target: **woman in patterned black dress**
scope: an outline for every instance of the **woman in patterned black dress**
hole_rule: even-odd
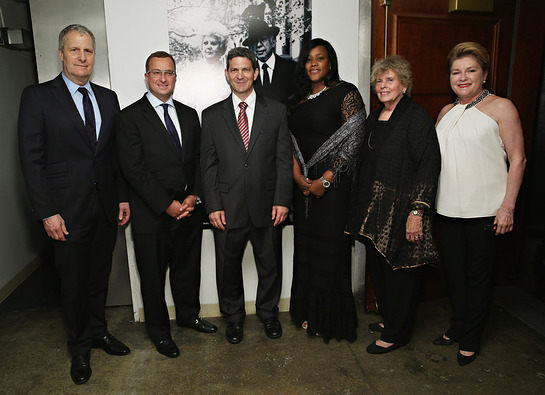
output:
[[[362,139],[365,111],[362,98],[355,86],[339,79],[337,58],[334,49],[326,40],[313,39],[302,48],[296,70],[297,90],[288,103],[290,107],[289,125],[294,143],[294,190],[293,203],[295,250],[290,310],[292,321],[298,326],[303,326],[311,336],[320,335],[326,343],[332,338],[352,341],[356,340],[357,317],[351,285],[351,238],[344,233],[346,222],[346,211],[350,196],[352,171],[356,161],[355,157]]]
[[[366,122],[366,136],[361,148],[360,161],[350,207],[347,231],[365,243],[367,252],[367,267],[371,274],[375,293],[384,322],[371,324],[370,328],[381,332],[381,338],[367,347],[367,352],[374,354],[384,354],[403,346],[409,341],[417,305],[421,266],[437,263],[438,257],[432,232],[435,197],[440,166],[439,146],[433,120],[424,108],[410,99],[412,76],[409,62],[398,54],[375,62],[371,74],[371,83],[382,106],[371,113]]]

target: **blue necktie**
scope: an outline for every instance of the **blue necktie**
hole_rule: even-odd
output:
[[[83,105],[85,120],[85,129],[89,138],[92,147],[95,149],[97,141],[96,136],[96,126],[94,112],[93,107],[91,101],[89,97],[89,93],[87,89],[83,87],[78,88],[78,90],[83,96]]]
[[[167,130],[175,145],[176,148],[181,158],[182,154],[182,149],[179,136],[175,127],[169,115],[168,110],[168,104],[164,103],[166,104],[161,104],[164,110],[164,117]]]

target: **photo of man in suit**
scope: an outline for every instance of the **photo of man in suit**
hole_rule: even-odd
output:
[[[120,112],[116,125],[118,154],[120,166],[130,186],[130,201],[132,209],[132,226],[135,253],[141,284],[146,328],[159,353],[172,358],[179,357],[180,351],[171,336],[169,316],[165,300],[165,285],[167,268],[170,268],[170,284],[176,311],[176,321],[179,326],[188,327],[204,333],[213,333],[218,330],[215,326],[199,317],[200,305],[199,297],[202,230],[202,218],[201,205],[197,203],[198,196],[202,196],[199,167],[200,127],[199,119],[195,110],[172,99],[177,77],[174,59],[168,52],[160,51],[152,53],[146,60],[144,76],[149,89],[142,98]]]
[[[225,74],[233,92],[228,98],[202,111],[201,166],[205,204],[210,222],[214,229],[217,286],[221,313],[227,321],[226,336],[229,343],[239,343],[243,337],[243,322],[246,316],[241,263],[244,250],[249,239],[252,244],[258,276],[256,311],[263,323],[266,335],[270,338],[279,338],[282,334],[282,327],[277,318],[282,276],[281,225],[288,215],[292,191],[292,149],[288,129],[285,105],[256,93],[253,84],[259,73],[257,61],[251,49],[236,47],[228,52]]]
[[[92,372],[90,365],[90,348],[100,348],[112,355],[127,355],[131,350],[108,332],[105,314],[105,308],[114,247],[117,235],[117,226],[126,224],[130,216],[127,187],[117,167],[114,130],[114,120],[119,111],[117,95],[113,91],[89,82],[95,60],[95,39],[93,33],[83,25],[70,25],[60,32],[58,46],[59,56],[62,63],[62,72],[53,80],[25,88],[21,99],[18,132],[21,165],[33,208],[33,218],[43,221],[46,233],[54,242],[54,260],[61,282],[61,302],[66,321],[68,348],[72,356],[71,377],[75,384],[82,384],[88,381]]]
[[[249,35],[242,43],[251,49],[257,57],[260,73],[254,84],[255,91],[267,97],[272,98],[285,104],[295,88],[295,81],[294,77],[295,73],[296,62],[282,57],[276,54],[276,37],[281,29],[275,26],[270,26],[262,20],[256,19],[251,19],[249,23]]]

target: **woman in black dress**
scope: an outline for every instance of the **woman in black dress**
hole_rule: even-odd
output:
[[[347,230],[366,244],[367,256],[367,266],[371,274],[377,300],[384,322],[371,324],[369,328],[382,332],[381,338],[367,347],[367,352],[374,354],[384,354],[403,346],[409,341],[416,309],[420,277],[419,267],[438,262],[438,256],[433,239],[432,230],[433,211],[440,165],[439,147],[433,120],[424,108],[410,99],[412,77],[409,62],[398,54],[375,62],[371,74],[371,83],[381,104],[380,108],[372,112],[366,122],[366,136],[361,148],[359,168],[350,207]]]
[[[303,326],[311,336],[320,335],[326,343],[332,338],[352,341],[356,339],[357,318],[351,285],[351,239],[344,232],[346,221],[346,212],[351,190],[351,174],[355,166],[355,157],[363,137],[363,126],[366,114],[362,98],[355,86],[340,80],[336,53],[330,44],[322,39],[313,39],[302,48],[296,70],[297,90],[288,103],[290,108],[289,124],[294,144],[294,190],[293,203],[295,250],[290,310],[292,321],[298,326]]]

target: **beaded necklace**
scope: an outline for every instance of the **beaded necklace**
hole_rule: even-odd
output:
[[[487,89],[483,89],[482,93],[472,102],[468,104],[467,103],[466,110],[470,108],[475,106],[484,100],[487,96],[491,94]],[[460,104],[459,99],[460,98],[457,98],[454,103],[456,105]]]

